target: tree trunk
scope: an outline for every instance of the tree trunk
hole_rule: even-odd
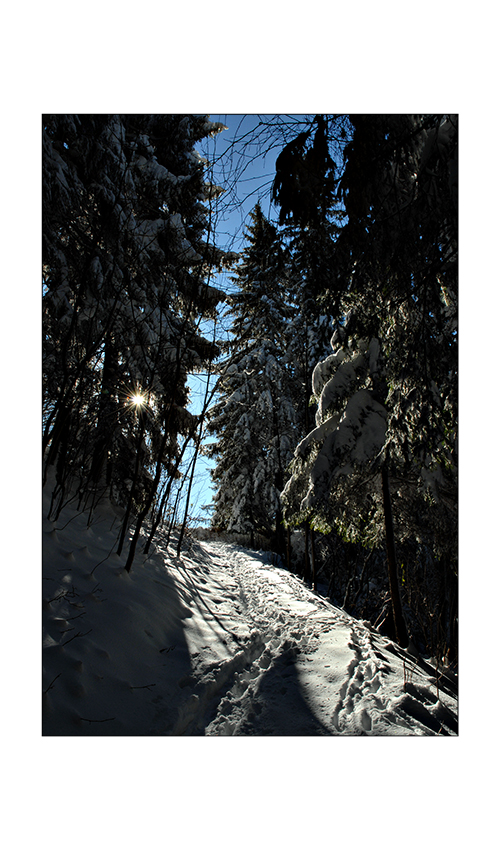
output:
[[[312,587],[315,592],[317,592],[317,585],[316,564],[315,541],[315,535],[313,529],[311,529],[311,555],[312,577]]]
[[[284,530],[283,525],[283,513],[281,507],[279,507],[276,512],[275,519],[275,544],[277,552],[282,558],[285,556],[286,548],[286,543]]]
[[[144,506],[137,516],[135,530],[131,542],[125,567],[126,572],[130,572],[132,565],[142,525],[151,507],[156,491],[157,493],[163,467],[162,460],[169,436],[170,418],[172,407],[172,403],[169,409],[165,416],[164,425],[164,431],[159,450],[154,481],[150,491],[146,497]]]
[[[112,396],[116,390],[116,378],[117,356],[112,340],[108,337],[105,344],[104,360],[102,374],[101,393],[99,401],[96,442],[90,472],[90,479],[94,484],[98,484],[106,472],[109,452],[111,448],[115,426],[116,406]]]
[[[382,469],[382,485],[386,540],[389,583],[396,639],[400,646],[405,647],[408,645],[408,635],[402,609],[399,587],[395,546],[394,532],[388,474],[385,465]]]
[[[117,555],[121,555],[128,527],[130,516],[132,510],[133,496],[136,489],[139,478],[140,467],[142,456],[142,443],[144,435],[144,427],[143,420],[141,417],[141,421],[138,439],[138,444],[136,456],[133,476],[124,517],[123,519],[121,531],[116,553]]]
[[[200,420],[200,431],[195,443],[194,454],[192,460],[192,466],[190,474],[183,519],[179,535],[177,547],[177,557],[180,557],[181,549],[189,513],[189,502],[196,469],[196,465],[203,432],[203,424]]]
[[[250,533],[250,548],[255,550],[255,539],[254,520],[253,503],[252,501],[253,497],[251,497],[249,508]]]
[[[47,446],[50,443],[47,453],[45,471],[45,481],[48,467],[54,465],[60,454],[61,443],[64,443],[66,437],[69,430],[69,425],[71,414],[71,405],[68,405],[60,403],[52,430],[46,441]]]
[[[175,499],[170,518],[169,526],[166,541],[167,546],[170,545],[170,539],[173,532],[176,526],[178,506],[182,492],[182,486],[181,484],[177,490]]]
[[[304,567],[304,578],[306,581],[310,581],[311,569],[310,571],[309,548],[309,525],[306,523],[304,527],[305,539]]]

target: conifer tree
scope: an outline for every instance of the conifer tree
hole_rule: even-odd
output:
[[[44,443],[46,468],[56,466],[59,502],[75,483],[83,494],[109,492],[116,501],[136,511],[148,510],[163,474],[173,472],[178,451],[177,435],[193,433],[197,421],[185,410],[188,399],[187,375],[216,357],[218,347],[204,339],[197,330],[198,317],[212,315],[223,294],[209,283],[212,269],[232,260],[210,243],[208,202],[220,190],[204,182],[204,163],[193,147],[203,138],[222,129],[201,115],[46,115],[43,120]]]
[[[209,451],[218,461],[213,476],[218,485],[213,523],[217,527],[250,534],[251,538],[257,533],[278,536],[280,549],[283,545],[279,494],[284,482],[284,473],[297,438],[297,415],[293,400],[293,376],[285,361],[287,342],[287,329],[292,313],[289,296],[288,272],[283,249],[275,227],[267,221],[258,204],[252,213],[248,234],[248,241],[234,279],[238,290],[229,298],[234,348],[221,376],[219,401],[213,410],[210,430],[218,436],[218,440]]]
[[[333,353],[316,368],[312,384],[318,403],[316,427],[297,448],[294,468],[284,494],[288,520],[297,521],[304,513],[321,526],[336,525],[348,539],[360,539],[375,544],[385,533],[396,636],[403,644],[407,637],[401,611],[394,544],[408,536],[430,543],[436,554],[456,558],[456,469],[457,371],[456,348],[457,260],[457,124],[455,116],[352,116],[354,135],[345,152],[345,169],[337,187],[349,219],[336,238],[330,264],[330,284],[317,294],[336,305],[338,329],[332,340]]]

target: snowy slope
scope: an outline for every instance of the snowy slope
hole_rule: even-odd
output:
[[[455,735],[457,731],[456,683],[443,674],[437,685],[435,672],[429,663],[411,657],[364,622],[359,622],[308,589],[297,577],[271,564],[269,556],[223,542],[191,540],[180,559],[159,534],[149,559],[139,553],[130,573],[123,571],[124,558],[112,554],[120,522],[109,504],[98,511],[89,527],[86,515],[66,506],[57,521],[43,520],[43,735],[250,736],[388,735],[399,736]],[[48,496],[43,497],[46,518]]]

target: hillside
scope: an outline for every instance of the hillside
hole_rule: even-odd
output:
[[[43,548],[43,734],[49,736],[339,736],[429,736],[457,734],[457,682],[443,670],[436,681],[436,671],[429,660],[415,658],[378,633],[368,623],[355,620],[285,570],[272,564],[269,553],[250,551],[236,545],[214,540],[190,539],[179,559],[160,534],[148,559],[139,552],[130,574],[124,570],[125,557],[113,553],[120,521],[109,503],[97,510],[90,525],[87,516],[68,504],[55,523],[47,519],[48,493],[44,497]]]

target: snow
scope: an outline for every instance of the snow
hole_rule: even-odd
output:
[[[356,370],[351,360],[340,364],[335,373],[326,383],[321,391],[316,418],[317,424],[320,425],[329,409],[334,407],[339,398],[344,398],[356,384],[357,376]]]
[[[129,574],[124,569],[125,557],[114,554],[120,519],[109,503],[97,509],[89,526],[87,516],[68,504],[56,522],[46,519],[49,499],[45,493],[43,533],[43,704],[43,731],[46,736],[451,736],[458,734],[456,683],[451,673],[441,670],[436,683],[436,670],[429,660],[415,658],[375,631],[368,623],[358,622],[281,566],[273,565],[269,553],[256,552],[216,539],[197,540],[192,538],[179,559],[160,531],[149,555],[139,554]]]
[[[329,355],[326,359],[318,363],[313,370],[312,381],[312,389],[314,394],[319,397],[323,388],[323,387],[331,375],[333,370],[344,360],[347,355],[340,350],[339,351]]]
[[[322,444],[311,466],[309,489],[301,504],[302,509],[312,508],[319,500],[328,498],[332,480],[342,475],[351,475],[355,464],[361,465],[377,456],[384,446],[386,431],[386,411],[383,405],[376,401],[369,390],[360,389],[348,401],[340,421],[338,416],[332,416],[315,429],[298,444],[294,455],[304,457],[309,446],[315,442]]]
[[[336,449],[352,449],[351,456],[354,461],[360,464],[371,459],[380,451],[384,444],[386,431],[386,411],[383,405],[376,401],[369,390],[362,389],[357,391],[348,402],[346,408],[344,416],[339,425]]]

